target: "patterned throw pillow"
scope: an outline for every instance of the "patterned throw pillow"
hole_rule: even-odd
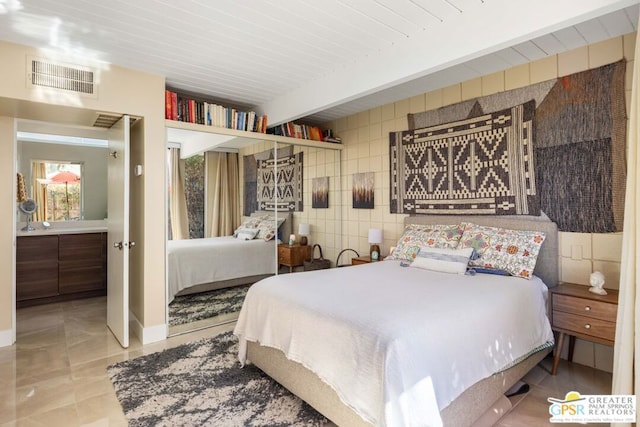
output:
[[[467,223],[458,248],[473,248],[479,256],[469,261],[469,266],[476,266],[486,268],[504,270],[514,276],[531,279],[536,263],[538,254],[545,239],[545,233],[536,231],[514,230],[484,226]]]
[[[449,249],[424,247],[419,250],[416,258],[409,266],[423,269],[447,273],[465,274],[466,272],[469,260],[473,252],[473,248],[455,249]]]
[[[238,237],[238,233],[242,230],[247,229],[257,229],[260,224],[261,220],[261,218],[257,217],[248,217],[244,219],[244,220],[238,228],[234,231],[233,236],[234,237]]]
[[[416,257],[421,247],[443,248],[456,249],[463,232],[463,226],[459,224],[453,225],[426,225],[410,224],[406,226],[403,234],[397,242],[395,250],[385,259],[392,260],[400,260],[413,261]]]
[[[278,228],[284,223],[285,219],[283,218],[278,218],[277,225],[274,216],[265,215],[260,217],[260,221],[257,227],[258,231],[256,238],[261,239],[268,241],[276,237]]]

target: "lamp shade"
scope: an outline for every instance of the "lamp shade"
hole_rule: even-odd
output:
[[[373,244],[377,244],[382,243],[383,240],[382,235],[382,229],[378,229],[374,228],[373,229],[369,229],[368,234],[368,242]]]
[[[310,233],[310,224],[306,223],[300,223],[298,229],[298,234],[304,236],[308,236]]]

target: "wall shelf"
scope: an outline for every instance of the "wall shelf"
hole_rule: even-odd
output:
[[[183,144],[186,148],[184,157],[209,150],[226,151],[237,151],[242,148],[263,141],[280,143],[300,146],[333,150],[343,150],[344,146],[341,144],[287,137],[262,133],[245,131],[177,121],[166,119],[167,142]]]

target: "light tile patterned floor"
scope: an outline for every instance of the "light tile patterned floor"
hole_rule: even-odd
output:
[[[151,353],[233,329],[233,323],[175,336],[161,342],[143,346],[133,336],[130,348],[123,350],[106,328],[106,298],[94,298],[21,309],[17,310],[17,342],[14,346],[0,348],[0,426],[93,426],[126,426],[126,421],[106,372],[106,367],[113,363]],[[575,364],[562,362],[557,376],[549,376],[551,361],[547,360],[530,372],[525,379],[532,386],[529,394],[512,398],[514,409],[496,424],[501,427],[550,425],[547,397],[563,397],[566,392],[576,390],[583,394],[605,394],[610,392],[612,374]]]

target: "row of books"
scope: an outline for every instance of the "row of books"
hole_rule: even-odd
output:
[[[182,96],[175,92],[166,89],[165,94],[165,118],[171,120],[239,130],[266,133],[267,129],[267,115],[259,116],[253,111],[248,112],[236,110],[237,109]]]
[[[319,127],[291,122],[288,122],[283,124],[272,127],[267,130],[267,133],[272,134],[295,138],[338,143],[341,143],[340,138],[333,137],[331,131],[327,131],[323,132]]]

